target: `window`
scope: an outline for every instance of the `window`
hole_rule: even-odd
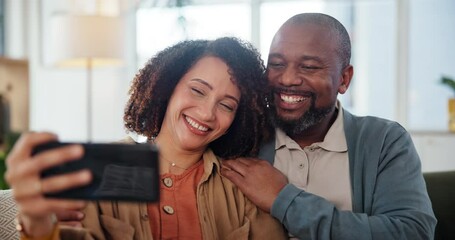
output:
[[[187,39],[212,39],[224,36],[235,36],[248,41],[251,39],[250,34],[251,30],[250,17],[250,4],[235,3],[233,4],[217,4],[188,6],[180,8],[150,8],[137,10],[137,46],[138,64],[141,66],[158,51],[178,42]]]
[[[4,0],[0,0],[0,56],[6,55],[5,54],[5,18],[4,14],[5,10],[5,7]]]
[[[446,87],[439,84],[440,78],[444,75],[455,78],[455,1],[451,0],[440,0],[436,1],[426,0],[414,0],[410,2],[409,19],[409,89],[407,102],[408,106],[408,128],[415,130],[433,130],[446,131],[448,127],[447,100],[450,97],[455,97],[451,91]]]
[[[339,96],[343,106],[357,115],[373,115],[398,121],[410,130],[446,131],[447,127],[446,99],[450,96],[451,92],[437,83],[442,75],[455,76],[455,46],[452,41],[455,37],[455,2],[451,0],[416,0],[402,2],[398,0],[342,0],[334,1],[330,0],[282,1],[277,0],[237,2],[218,0],[217,4],[193,0],[194,5],[181,8],[155,8],[139,9],[137,17],[137,52],[140,66],[157,51],[180,40],[198,38],[213,38],[226,35],[234,35],[253,42],[266,60],[269,46],[274,34],[282,23],[294,14],[305,12],[322,12],[335,17],[346,27],[351,37],[352,45],[352,57],[351,61],[354,66],[354,78],[347,94]],[[403,21],[407,27],[403,28]]]

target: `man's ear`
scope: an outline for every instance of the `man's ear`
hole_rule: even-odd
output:
[[[348,65],[348,66],[344,68],[341,77],[341,83],[339,87],[338,91],[340,94],[344,94],[347,90],[349,86],[353,76],[354,72],[353,67],[352,65]]]

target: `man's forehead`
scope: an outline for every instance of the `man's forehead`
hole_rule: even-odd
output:
[[[298,24],[287,24],[281,27],[274,37],[270,49],[279,49],[287,46],[288,47],[294,45],[298,46],[306,44],[307,45],[312,45],[315,47],[330,47],[335,42],[335,38],[328,28],[318,24],[308,23],[302,23]]]
[[[306,37],[327,37],[333,34],[332,30],[326,26],[320,24],[312,23],[300,23],[298,24],[287,24],[282,27],[279,31],[280,35],[284,37],[301,37],[299,38]]]

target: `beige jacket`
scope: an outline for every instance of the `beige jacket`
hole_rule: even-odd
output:
[[[197,203],[203,239],[262,239],[287,239],[284,229],[278,221],[252,204],[234,184],[220,175],[220,162],[210,149],[203,154],[204,168],[204,174],[197,190]],[[146,240],[153,239],[148,218],[146,203],[108,202],[91,202],[86,209],[86,216],[83,224],[86,229],[60,228],[61,239],[79,239],[87,240],[91,239],[136,240]]]

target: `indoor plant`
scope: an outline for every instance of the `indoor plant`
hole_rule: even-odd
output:
[[[455,132],[455,80],[449,77],[445,76],[444,75],[441,79],[441,83],[451,88],[454,94],[451,98],[448,99],[448,107],[449,121],[448,125],[449,127],[449,131],[454,132]]]

